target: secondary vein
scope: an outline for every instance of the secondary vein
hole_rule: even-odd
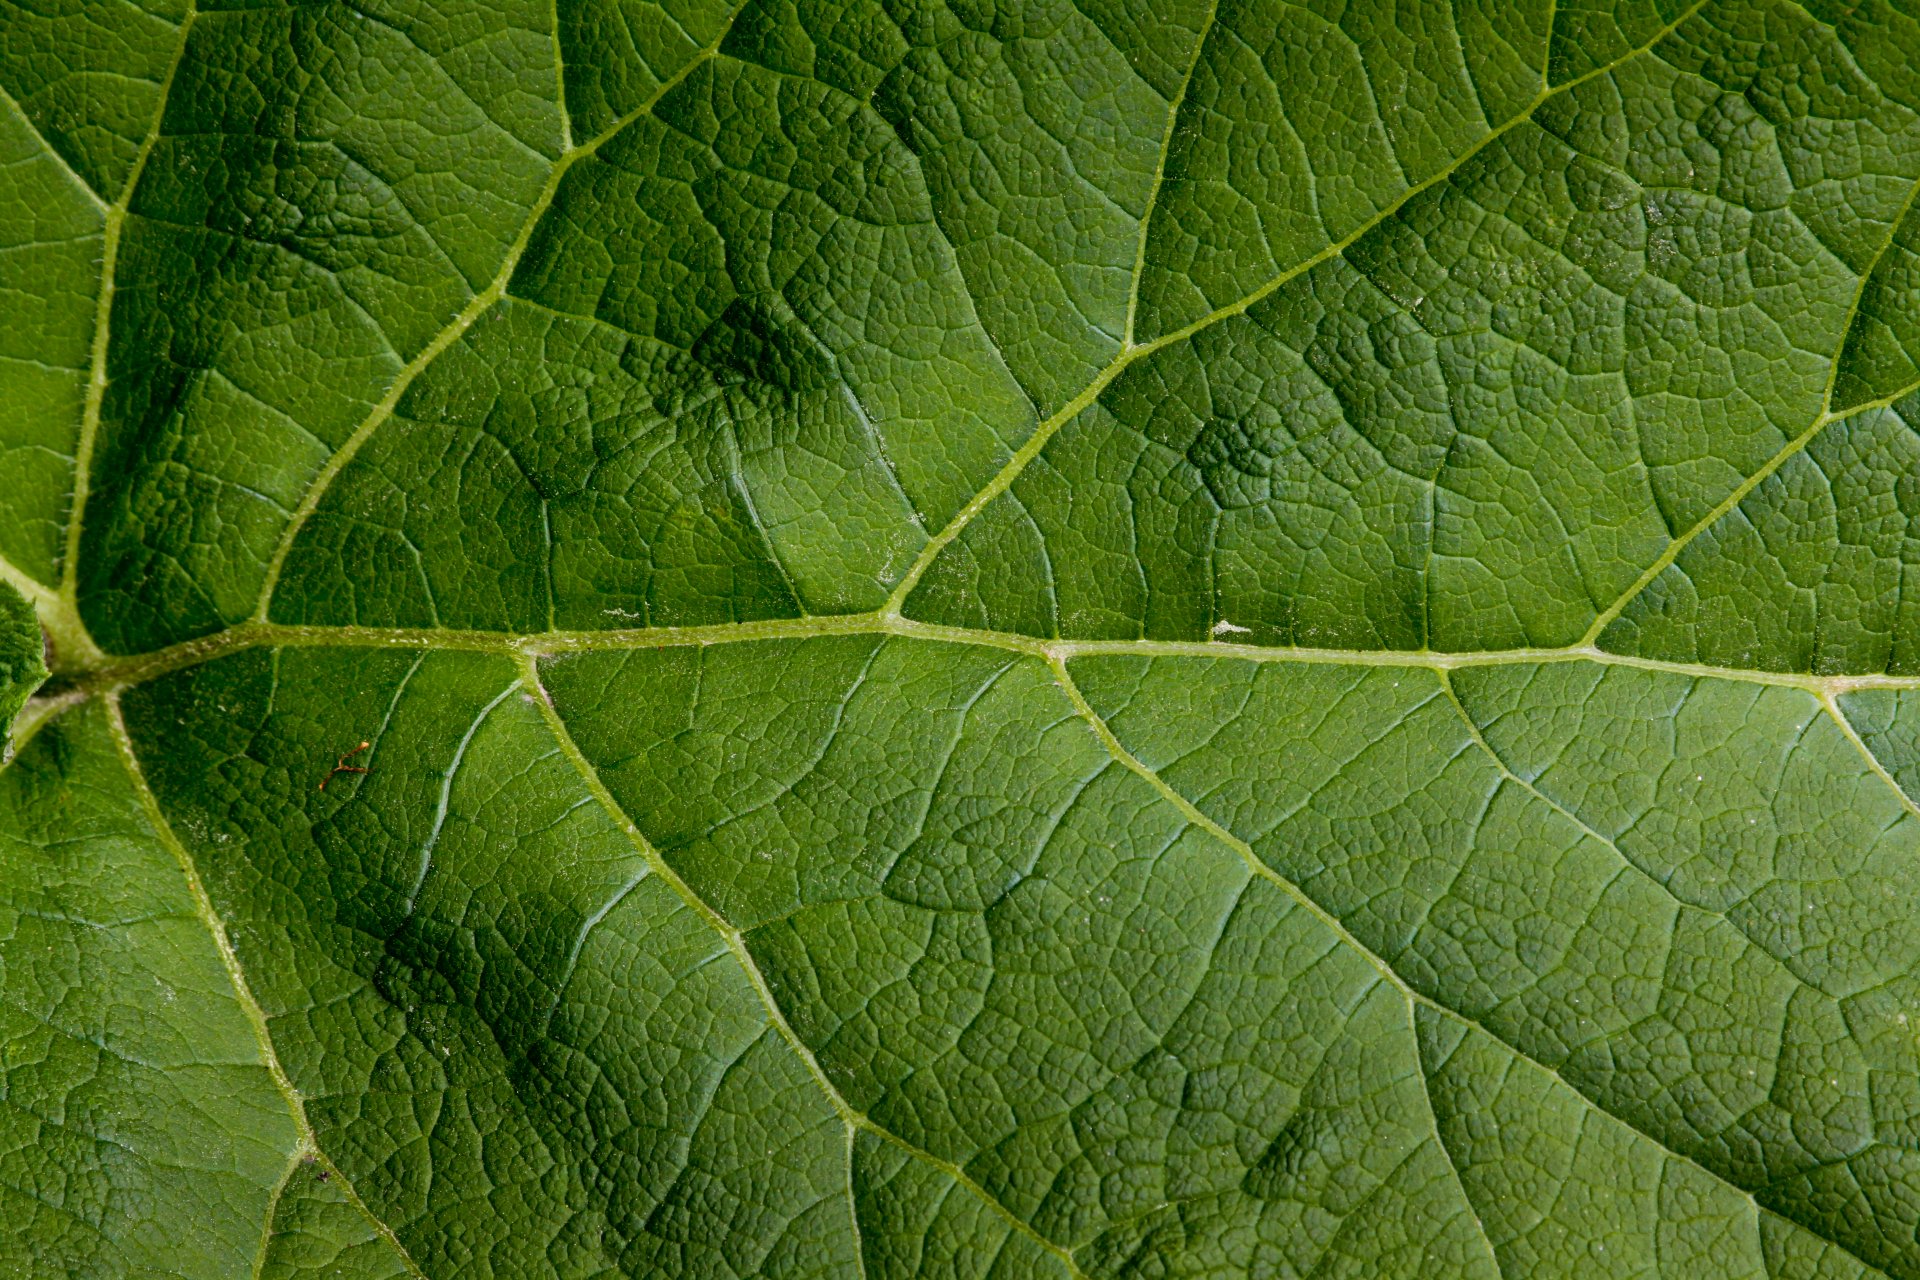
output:
[[[1542,92],[1523,110],[1483,136],[1443,168],[1405,190],[1396,200],[1335,242],[1273,276],[1247,294],[1183,326],[1142,343],[1133,343],[1130,307],[1128,341],[1079,394],[1041,424],[980,491],[973,496],[925,546],[889,597],[884,609],[897,614],[934,560],[990,501],[1005,491],[1061,428],[1089,406],[1118,375],[1134,363],[1163,348],[1188,339],[1219,322],[1241,314],[1294,279],[1339,256],[1418,197],[1457,175],[1473,158],[1509,132],[1529,121],[1542,105],[1650,50],[1703,7],[1707,0],[1697,0],[1646,42],[1615,59]]]
[[[253,615],[255,622],[265,622],[284,566],[297,537],[337,477],[393,413],[410,386],[443,352],[464,336],[477,320],[506,296],[506,290],[536,230],[550,208],[563,181],[574,165],[596,153],[605,143],[651,111],[662,98],[717,53],[731,24],[673,75],[662,82],[645,101],[587,141],[566,150],[555,163],[492,280],[398,372],[386,392],[342,444],[318,470],[282,532],[267,565]]]
[[[196,912],[210,936],[242,1012],[257,1041],[263,1064],[286,1105],[298,1135],[292,1158],[313,1158],[335,1173],[345,1194],[374,1230],[383,1237],[416,1280],[428,1280],[389,1226],[368,1208],[346,1176],[324,1155],[304,1107],[304,1100],[278,1058],[265,1012],[251,991],[249,982],[228,937],[225,924],[211,901],[192,854],[178,838],[147,781],[128,733],[117,693],[110,693],[104,701],[109,724],[131,786],[156,837],[178,862]]]
[[[108,379],[111,311],[115,294],[118,253],[131,201],[159,137],[174,83],[183,61],[193,26],[199,16],[197,6],[190,2],[179,28],[176,48],[159,89],[153,115],[119,195],[105,211],[100,275],[86,389],[74,463],[74,476],[58,595],[64,607],[65,644],[81,661],[96,661],[100,655],[77,610],[78,569],[86,509],[90,495],[93,462]]]
[[[1542,1061],[1480,1021],[1423,992],[1401,976],[1389,961],[1353,935],[1341,921],[1297,884],[1268,865],[1249,844],[1199,809],[1192,801],[1161,778],[1158,773],[1131,753],[1075,685],[1064,661],[1053,662],[1056,680],[1067,698],[1115,760],[1144,779],[1191,822],[1238,853],[1255,875],[1267,880],[1328,927],[1341,942],[1350,947],[1413,1005],[1421,1005],[1486,1035],[1521,1060],[1550,1075],[1597,1113],[1625,1126],[1652,1144],[1667,1157],[1689,1165],[1752,1202],[1758,1212],[1764,1212],[1752,1191],[1671,1146],[1656,1133],[1609,1111],[1551,1064]],[[1857,1261],[1867,1262],[1848,1245],[1802,1223],[1798,1224]]]
[[[1074,1280],[1086,1280],[1070,1252],[1037,1232],[956,1165],[892,1132],[855,1107],[835,1088],[809,1047],[793,1029],[748,948],[740,931],[681,878],[634,822],[578,746],[541,683],[536,659],[531,654],[520,656],[522,678],[559,746],[584,784],[646,862],[701,919],[718,934],[762,1004],[773,1028],[808,1072],[849,1131],[865,1130],[940,1170],[979,1199],[1013,1229],[1062,1262]]]

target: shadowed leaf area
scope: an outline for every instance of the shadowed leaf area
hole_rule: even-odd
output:
[[[0,1275],[108,1280],[1587,1280],[1920,1280],[1920,11],[1905,0],[108,0],[0,1],[0,821]]]

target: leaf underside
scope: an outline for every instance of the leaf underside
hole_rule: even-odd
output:
[[[1920,17],[1906,1],[1307,0],[363,0],[306,4],[3,0],[0,29],[0,725],[16,718],[0,801],[0,1274],[102,1277],[1750,1277],[1920,1276]]]

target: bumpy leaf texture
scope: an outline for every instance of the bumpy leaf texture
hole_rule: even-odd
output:
[[[1920,13],[1903,0],[617,0],[4,0],[0,28],[0,570],[35,606],[56,674],[20,716],[0,783],[0,1274],[43,1277],[953,1277],[1920,1277]],[[0,603],[0,712],[39,681],[39,629]]]
[[[44,639],[34,608],[15,588],[0,579],[0,759],[7,753],[6,732],[11,723],[46,676]]]

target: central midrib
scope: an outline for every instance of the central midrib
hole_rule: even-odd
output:
[[[1343,649],[1245,644],[1211,640],[1053,638],[924,622],[883,610],[864,613],[776,618],[740,622],[618,630],[560,630],[530,633],[471,630],[298,625],[248,622],[202,638],[71,673],[51,696],[125,687],[237,652],[258,647],[343,647],[437,649],[495,653],[509,657],[542,657],[593,650],[610,651],[854,635],[884,635],[937,643],[991,647],[1047,660],[1102,655],[1451,670],[1476,667],[1584,662],[1699,679],[1713,679],[1798,688],[1816,696],[1833,696],[1867,688],[1920,689],[1920,673],[1852,672],[1816,673],[1724,667],[1610,652],[1591,644],[1459,651]]]

